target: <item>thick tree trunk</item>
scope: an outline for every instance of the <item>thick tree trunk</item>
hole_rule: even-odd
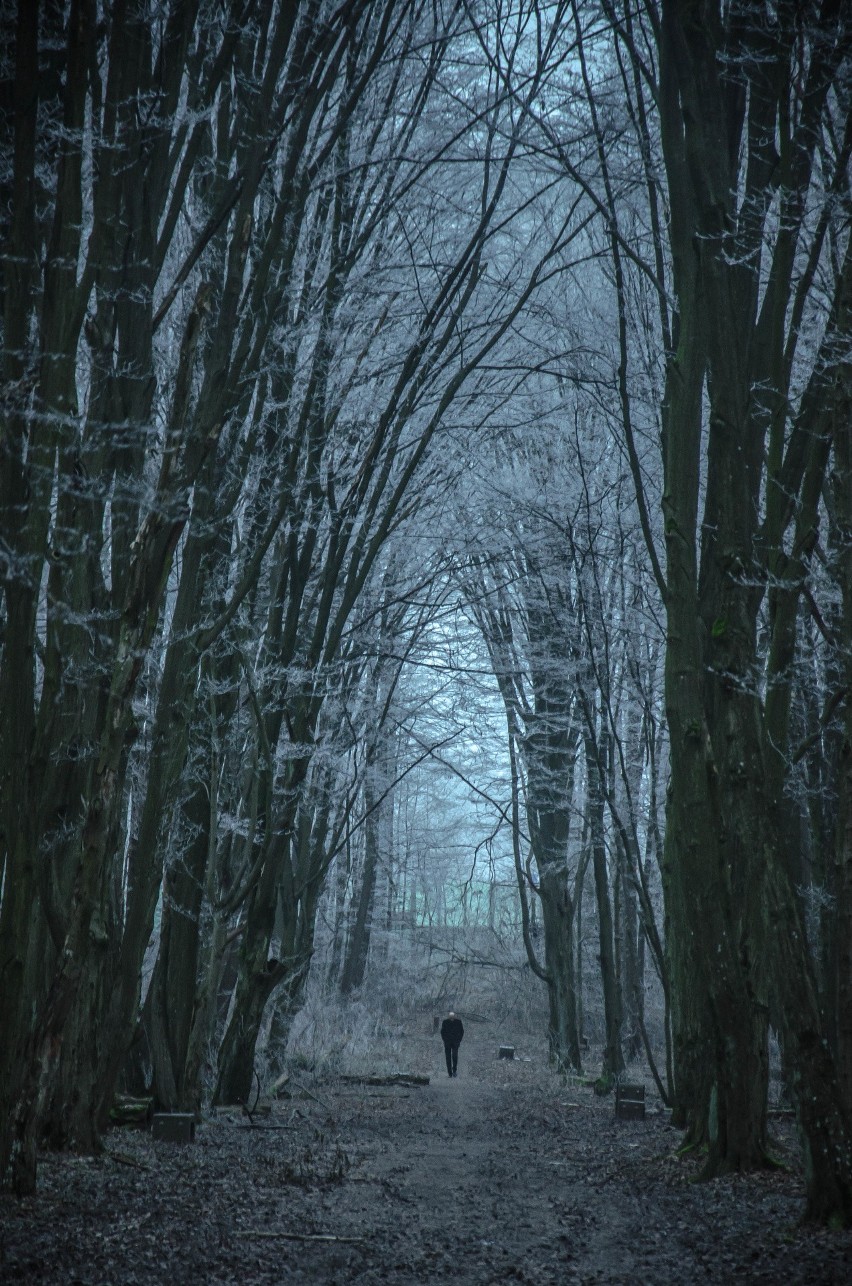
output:
[[[687,1145],[708,1147],[707,1175],[758,1166],[765,1163],[766,1046],[764,1021],[756,1020],[749,977],[743,970],[724,861],[716,844],[716,813],[709,803],[706,786],[712,767],[708,743],[675,719],[672,724],[672,780],[666,831],[666,888],[669,911],[669,957],[671,970],[678,1121],[687,1128]]]
[[[34,1189],[36,1141],[34,1134],[23,1132],[19,1112],[34,1034],[33,1008],[43,994],[44,967],[40,955],[47,945],[45,929],[33,891],[33,848],[25,844],[26,827],[22,827],[12,843],[7,845],[3,907],[4,925],[0,925],[0,941],[4,949],[4,976],[0,994],[0,1023],[6,1036],[0,1043],[0,1189],[26,1193]]]
[[[219,1051],[217,1082],[213,1098],[214,1104],[224,1105],[247,1103],[253,1090],[255,1054],[266,1006],[273,992],[283,984],[278,1003],[290,1018],[301,1004],[309,970],[313,936],[284,960],[270,958],[264,967],[248,968],[249,961],[241,959],[233,1003],[232,1015]],[[312,913],[309,908],[310,925],[289,925],[288,930],[313,930]],[[292,944],[295,935],[288,931],[284,940]]]
[[[220,1048],[218,1060],[218,1076],[213,1102],[217,1105],[249,1104],[253,1093],[255,1052],[266,1005],[270,996],[281,978],[277,961],[270,961],[268,969],[250,972],[244,968],[240,972],[234,997],[233,1013]]]
[[[766,873],[763,891],[767,918],[766,947],[780,1014],[780,1031],[787,1073],[794,1099],[805,1161],[808,1219],[841,1227],[852,1227],[852,1127],[838,1091],[838,1073],[824,1034],[804,930],[783,866],[778,862],[776,845],[765,852]]]
[[[835,471],[832,479],[838,532],[838,559],[837,578],[842,594],[841,629],[843,677],[845,683],[842,738],[839,771],[837,817],[831,890],[834,898],[834,920],[831,937],[831,994],[834,1041],[839,1082],[847,1117],[852,1121],[852,418],[852,362],[846,360],[835,420]],[[848,342],[850,319],[847,311],[845,328]]]
[[[551,1060],[558,1069],[579,1071],[581,1067],[575,975],[575,955],[573,929],[573,910],[564,867],[551,866],[540,871],[540,895],[547,978],[549,1013],[548,1035]]]
[[[325,874],[325,864],[315,845],[321,850],[328,832],[324,817],[314,819],[308,810],[298,811],[294,789],[304,784],[301,774],[307,768],[303,762],[291,781],[291,791],[274,828],[278,833],[269,846],[260,880],[249,898],[245,914],[245,926],[237,959],[237,979],[230,1018],[219,1052],[214,1104],[246,1103],[252,1083],[256,1047],[267,1001],[281,984],[292,1012],[301,1003],[313,951],[316,909]],[[296,815],[291,823],[286,823],[292,806]],[[277,936],[277,957],[270,954]],[[294,895],[298,879],[299,896]]]
[[[96,1017],[102,1014],[108,999],[108,979],[114,975],[116,952],[110,949],[109,940],[104,938],[85,962],[73,1004],[64,1025],[60,1056],[51,1081],[49,1094],[40,1124],[40,1131],[48,1147],[96,1154],[101,1148],[97,1092],[102,1060],[101,1029]],[[112,968],[106,963],[104,956],[112,960]]]
[[[839,1082],[847,1114],[852,1118],[852,727],[847,732],[841,766],[840,801],[837,849],[832,890],[835,901],[831,940],[832,985],[830,991],[833,1008],[834,1044]]]
[[[199,1104],[199,1086],[186,1080],[186,1064],[195,1008],[200,945],[200,922],[206,871],[210,853],[210,800],[207,788],[199,783],[182,811],[188,833],[186,845],[175,857],[165,878],[159,949],[151,982],[150,1005],[146,1006],[149,1044],[153,1066],[152,1091],[158,1103],[167,1110],[195,1111]]]
[[[708,729],[704,703],[706,674],[693,533],[697,526],[698,460],[702,358],[698,339],[687,330],[691,312],[684,307],[679,360],[671,365],[667,385],[667,442],[665,502],[668,563],[668,638],[665,679],[671,750],[671,769],[663,866],[669,970],[671,980],[675,1093],[674,1121],[687,1129],[687,1145],[708,1146],[707,1174],[757,1166],[765,1162],[765,1113],[766,1065],[765,1022],[754,1020],[752,962],[740,954],[739,907],[733,903],[732,862],[748,846],[728,831],[730,802],[720,793],[719,774]]]
[[[106,1054],[106,1037],[104,1019],[120,975],[119,963],[118,898],[111,865],[105,858],[120,847],[120,824],[117,806],[113,814],[112,831],[105,838],[103,868],[91,915],[86,954],[79,960],[79,979],[76,993],[69,1004],[53,1079],[46,1097],[40,1128],[50,1146],[88,1152],[100,1151],[100,1129],[103,1122],[99,1110],[98,1086]],[[120,774],[123,779],[127,767],[123,761]]]

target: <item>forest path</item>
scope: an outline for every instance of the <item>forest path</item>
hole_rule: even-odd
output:
[[[538,1085],[541,1068],[496,1058],[496,1043],[469,1026],[456,1079],[446,1076],[440,1042],[436,1041],[435,1067],[429,1087],[416,1092],[416,1102],[400,1122],[396,1114],[374,1124],[372,1169],[380,1174],[386,1165],[385,1190],[407,1207],[405,1257],[416,1275],[411,1280],[437,1281],[456,1273],[463,1282],[561,1282],[638,1280],[639,1263],[629,1247],[634,1237],[633,1221],[616,1210],[608,1211],[605,1237],[598,1236],[599,1214],[589,1208],[589,1192],[581,1178],[569,1179],[570,1164],[556,1117],[575,1110],[553,1103],[551,1117],[532,1089]],[[375,1229],[386,1242],[388,1229]]]
[[[371,1086],[294,1073],[292,1097],[276,1104],[271,1117],[250,1126],[240,1112],[219,1112],[202,1124],[191,1147],[160,1143],[137,1131],[115,1131],[102,1158],[43,1156],[37,1195],[20,1202],[0,1196],[0,1281],[90,1286],[283,1286],[288,1283],[383,1286],[452,1282],[485,1286],[506,1282],[559,1286],[587,1283],[673,1284],[754,1282],[835,1286],[852,1281],[852,1235],[804,1232],[796,1225],[803,1206],[801,1174],[786,1171],[696,1185],[696,1162],[675,1157],[679,1136],[651,1094],[645,1122],[615,1122],[612,1099],[599,1099],[585,1085],[569,1086],[549,1071],[541,1045],[520,1046],[515,1062],[497,1060],[497,1043],[512,1034],[468,1022],[457,1079],[447,1078],[440,1039],[410,1030],[396,1046],[405,1070],[429,1073],[428,1086]],[[786,1122],[777,1146],[793,1168],[799,1160]]]

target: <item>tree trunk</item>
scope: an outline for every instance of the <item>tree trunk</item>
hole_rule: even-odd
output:
[[[350,882],[352,867],[352,850],[351,837],[347,834],[344,850],[338,854],[335,862],[333,879],[334,895],[334,911],[332,933],[332,947],[326,979],[326,986],[331,987],[339,984],[339,979],[345,934],[344,929],[346,910],[346,893]]]
[[[837,1071],[847,1117],[852,1121],[852,417],[852,365],[847,358],[843,370],[844,377],[839,392],[834,434],[835,468],[832,480],[838,531],[837,580],[841,589],[841,632],[843,679],[845,683],[841,753],[839,767],[837,818],[831,890],[834,898],[834,913],[831,937],[831,1000]],[[848,312],[846,322],[847,346],[850,328]]]
[[[313,950],[316,909],[328,866],[323,855],[327,829],[327,816],[298,808],[297,791],[303,784],[307,766],[303,761],[294,771],[279,814],[272,822],[273,838],[268,845],[262,872],[247,901],[238,957],[237,980],[230,1019],[219,1052],[214,1104],[246,1103],[251,1088],[256,1047],[266,1005],[274,990],[282,984],[291,1010],[295,1011],[303,995]],[[278,956],[271,955],[276,932],[278,937]]]
[[[206,716],[197,709],[201,659],[193,627],[201,615],[212,567],[220,567],[230,539],[227,527],[216,527],[213,522],[217,496],[217,479],[224,467],[211,459],[196,489],[188,536],[182,552],[180,579],[159,689],[138,831],[129,857],[126,913],[116,980],[103,1022],[105,1026],[105,1054],[100,1074],[99,1095],[101,1119],[105,1122],[137,1023],[143,962],[152,932],[171,825],[182,818],[183,810],[179,805],[179,787],[189,748]],[[175,897],[185,900],[191,918],[196,890],[200,890],[207,853],[201,833],[209,837],[209,796],[203,787],[195,792],[188,806],[203,854],[190,841],[188,862],[194,873],[202,862],[199,884],[183,879]],[[146,1014],[151,1015],[151,1003],[160,990],[160,981],[146,1004]],[[171,915],[170,899],[164,898],[164,921]],[[209,747],[200,745],[198,756],[209,755]],[[187,923],[177,930],[182,939],[186,937]],[[194,966],[191,961],[188,968],[194,983]],[[161,1100],[165,1106],[172,1096]]]
[[[643,1006],[644,998],[644,936],[640,933],[636,894],[626,869],[627,859],[622,847],[619,843],[620,869],[617,877],[620,882],[622,914],[622,989],[626,1025],[625,1040],[627,1061],[633,1061],[640,1056],[643,1048],[641,1032],[641,1026],[644,1020]]]
[[[187,1083],[185,1075],[189,1041],[195,1009],[200,947],[200,925],[205,875],[210,854],[210,802],[207,788],[199,783],[182,811],[189,834],[183,836],[186,846],[183,850],[178,836],[178,850],[165,877],[159,948],[150,986],[150,1005],[146,1006],[149,1044],[153,1066],[152,1091],[159,1105],[166,1110],[193,1111],[198,1107],[199,1086]]]
[[[352,924],[340,981],[340,993],[345,996],[358,989],[364,980],[369,950],[379,857],[379,842],[382,807],[379,802],[376,787],[377,766],[375,753],[369,753],[365,769],[363,804],[365,814],[364,827],[364,859],[356,913]]]
[[[547,976],[549,1015],[548,1035],[551,1060],[559,1070],[579,1071],[581,1067],[576,990],[574,968],[573,908],[568,888],[567,873],[564,866],[549,865],[540,870],[540,895]]]
[[[600,780],[597,749],[587,735],[585,741],[588,788],[587,806],[589,811],[593,870],[597,900],[599,935],[599,960],[604,999],[605,1023],[605,1044],[602,1059],[601,1077],[607,1081],[625,1070],[621,1042],[621,1000],[618,973],[616,966],[614,932],[606,854],[604,826],[604,794]]]
[[[277,961],[269,961],[269,969],[250,971],[244,968],[239,974],[234,999],[233,1013],[220,1048],[218,1060],[218,1076],[213,1102],[217,1105],[249,1104],[253,1091],[255,1051],[265,1008],[271,994],[280,980]]]

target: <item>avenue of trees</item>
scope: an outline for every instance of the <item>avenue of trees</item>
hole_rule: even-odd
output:
[[[40,1145],[96,1151],[118,1089],[150,1093],[167,1109],[245,1102],[253,1091],[257,1046],[283,1050],[310,983],[350,999],[423,924],[478,923],[510,947],[546,998],[551,1059],[563,1071],[582,1069],[589,970],[600,998],[601,1089],[641,1055],[708,1175],[768,1165],[769,1041],[776,1034],[805,1156],[809,1218],[852,1225],[852,13],[837,0],[114,0],[21,0],[2,9],[0,214],[3,390],[0,441],[0,1186],[31,1192]]]

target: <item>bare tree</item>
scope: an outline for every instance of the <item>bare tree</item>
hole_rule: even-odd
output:
[[[635,11],[605,7],[634,74],[623,78],[646,159],[652,215],[658,200],[646,98],[655,97],[671,215],[668,248],[660,240],[661,219],[652,216],[667,379],[662,407],[668,635],[666,685],[672,769],[666,836],[667,908],[675,1019],[678,1112],[694,1141],[709,1145],[708,1173],[761,1164],[765,1154],[767,1012],[780,1028],[808,1161],[808,1210],[814,1218],[850,1218],[848,1130],[821,1025],[801,912],[794,889],[785,786],[789,770],[790,676],[796,653],[798,603],[806,585],[840,392],[837,344],[847,325],[848,253],[843,244],[826,292],[820,287],[827,229],[848,182],[847,20],[830,6],[800,14],[763,6],[664,5]],[[673,308],[665,285],[670,270]]]

